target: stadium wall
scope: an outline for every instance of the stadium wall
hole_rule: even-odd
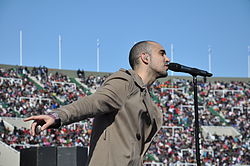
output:
[[[19,166],[20,160],[20,152],[17,151],[1,141],[0,142],[0,166]]]

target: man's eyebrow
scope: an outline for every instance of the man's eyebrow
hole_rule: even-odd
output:
[[[166,52],[167,51],[163,50],[158,51],[162,54],[165,54],[166,56]]]

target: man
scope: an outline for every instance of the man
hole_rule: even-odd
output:
[[[71,104],[62,107],[56,110],[52,114],[33,116],[25,119],[24,121],[34,120],[30,130],[34,136],[37,127],[41,125],[41,131],[51,127],[57,127],[68,124],[88,118],[94,117],[93,128],[90,144],[90,153],[88,162],[90,166],[138,166],[142,165],[143,157],[149,147],[152,140],[155,135],[159,130],[162,124],[162,114],[158,109],[151,99],[147,88],[158,78],[167,76],[168,64],[169,60],[163,47],[158,43],[151,41],[143,41],[135,44],[130,51],[129,60],[132,70],[121,69],[117,72],[108,77],[101,87],[92,95],[82,98]]]

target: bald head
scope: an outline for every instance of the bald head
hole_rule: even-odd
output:
[[[132,69],[135,69],[138,64],[140,63],[139,58],[139,56],[143,53],[151,54],[152,50],[153,43],[154,44],[157,42],[149,41],[141,41],[137,43],[131,48],[129,55],[129,62]]]

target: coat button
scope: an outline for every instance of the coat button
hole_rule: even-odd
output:
[[[136,137],[138,140],[138,142],[141,138],[141,135],[138,133],[137,132]]]

